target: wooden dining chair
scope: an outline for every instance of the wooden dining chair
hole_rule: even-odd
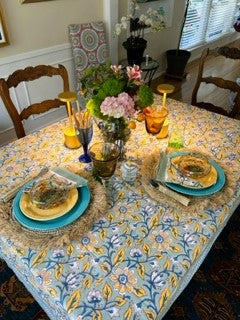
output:
[[[63,91],[69,91],[69,81],[68,74],[66,68],[62,65],[58,65],[58,67],[54,67],[49,65],[40,65],[33,67],[31,66],[24,69],[21,69],[14,72],[6,79],[0,78],[0,95],[7,110],[11,118],[18,138],[22,138],[26,135],[23,124],[23,120],[28,119],[31,115],[43,113],[49,111],[50,109],[59,107],[66,104],[65,103],[56,98],[47,100],[29,105],[19,112],[13,101],[11,97],[10,90],[12,88],[16,88],[19,84],[23,82],[27,82],[35,80],[45,76],[50,77],[57,76],[62,78],[63,84]]]
[[[213,50],[207,48],[203,50],[199,63],[198,74],[195,86],[192,93],[192,99],[191,104],[198,107],[227,116],[234,118],[239,116],[240,112],[240,86],[236,83],[236,79],[232,80],[227,80],[225,76],[227,72],[224,68],[229,66],[229,62],[224,62],[225,59],[229,59],[236,60],[236,63],[240,62],[240,50],[237,48],[232,48],[224,46]],[[200,91],[200,87],[203,83],[208,84],[212,84],[216,88],[225,89],[229,98],[231,93],[233,96],[232,106],[222,104],[221,106],[217,106],[210,102],[198,101],[197,97]],[[210,56],[222,57],[221,64],[214,69],[214,74],[218,68],[220,73],[224,74],[224,76],[216,76],[208,75],[210,76],[202,75],[205,71],[206,62]],[[202,96],[207,96],[208,94],[207,88],[205,85]],[[221,100],[221,95],[219,95],[219,100]],[[240,74],[236,75],[240,77]],[[239,71],[239,64],[238,69]]]

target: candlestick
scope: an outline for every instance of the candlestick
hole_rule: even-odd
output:
[[[71,149],[79,148],[81,145],[77,137],[75,129],[73,124],[72,113],[73,115],[71,103],[72,102],[78,99],[76,93],[68,91],[67,92],[63,92],[58,95],[59,100],[66,102],[67,106],[67,110],[69,119],[69,127],[64,130],[65,146]]]
[[[148,66],[149,59],[149,55],[147,53],[146,58],[146,66]]]
[[[71,129],[74,129],[72,117],[72,111],[71,102],[76,100],[77,98],[77,97],[76,93],[69,91],[65,91],[67,92],[63,92],[58,95],[59,100],[60,100],[67,103],[67,108],[69,120],[69,125]]]
[[[159,86],[158,84],[157,90],[158,92],[163,94],[162,107],[163,108],[167,107],[166,106],[166,101],[167,95],[168,93],[172,93],[175,89],[175,87],[173,85],[169,84],[160,84]]]

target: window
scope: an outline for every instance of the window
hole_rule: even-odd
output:
[[[217,39],[233,31],[233,25],[238,7],[238,0],[190,0],[186,19],[181,40],[180,47],[183,49],[188,49]]]

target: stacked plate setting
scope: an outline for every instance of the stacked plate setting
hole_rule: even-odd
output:
[[[171,189],[180,193],[193,196],[206,196],[211,195],[221,190],[225,183],[225,175],[223,169],[212,159],[210,159],[200,153],[194,153],[186,151],[181,151],[168,154],[161,157],[161,161],[157,173],[156,180],[164,183]]]
[[[57,229],[68,225],[73,222],[83,214],[89,205],[90,199],[90,191],[87,185],[86,186],[66,188],[62,186],[61,192],[55,192],[57,187],[54,185],[53,180],[48,180],[46,179],[39,182],[40,183],[32,181],[26,184],[17,194],[13,201],[13,211],[12,209],[13,216],[21,225],[32,230],[47,231]],[[37,201],[41,198],[41,202]]]

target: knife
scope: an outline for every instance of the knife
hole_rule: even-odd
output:
[[[190,200],[189,198],[178,193],[170,189],[161,183],[157,181],[154,179],[150,179],[149,181],[152,186],[157,189],[164,194],[174,199],[185,206],[188,206],[190,202]]]

